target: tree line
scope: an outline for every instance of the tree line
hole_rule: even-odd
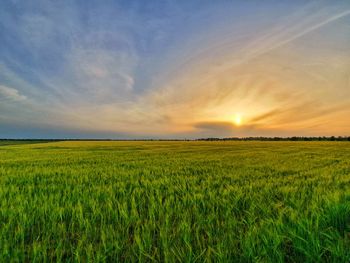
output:
[[[302,137],[295,136],[291,137],[238,137],[218,138],[214,138],[216,137],[210,138],[201,138],[197,140],[201,141],[350,141],[350,136],[334,136],[306,137]]]
[[[350,141],[350,136],[336,136],[304,137],[300,137],[296,136],[288,137],[263,137],[236,137],[218,138],[214,137],[194,139],[146,139],[148,138],[142,139],[111,139],[107,138],[101,139],[66,139],[68,138],[62,139],[0,139],[0,141],[17,141],[21,142],[25,141],[32,142],[47,142],[70,141]]]

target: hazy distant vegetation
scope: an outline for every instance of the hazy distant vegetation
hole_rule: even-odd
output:
[[[325,137],[327,136],[313,137],[300,137],[295,136],[291,137],[236,137],[218,138],[214,137],[193,139],[149,139],[145,138],[135,139],[107,139],[109,138],[103,139],[0,139],[0,145],[24,143],[28,142],[33,143],[47,142],[70,141],[350,141],[350,137],[344,136],[331,136]]]
[[[17,145],[0,147],[0,200],[1,204],[0,223],[0,262],[47,261],[142,262],[146,261],[191,262],[216,261],[235,262],[350,262],[350,145],[346,142],[214,142],[198,141],[194,142],[59,142],[40,144]]]
[[[350,141],[350,135],[349,137],[343,136],[331,136],[325,137],[327,136],[315,137],[300,137],[295,136],[291,137],[238,137],[218,138],[202,138],[197,140],[206,141],[221,141],[219,140],[228,141]]]

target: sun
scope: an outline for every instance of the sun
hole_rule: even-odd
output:
[[[234,118],[234,123],[238,126],[240,126],[242,122],[242,118],[240,114],[236,114]]]

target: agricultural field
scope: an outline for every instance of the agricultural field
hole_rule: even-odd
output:
[[[1,140],[0,138],[0,146],[14,145],[25,144],[30,144],[39,143],[48,142],[50,141],[40,140]]]
[[[350,262],[350,142],[208,142],[77,142],[62,142],[10,145],[0,146],[0,262],[43,262],[48,261],[93,262],[266,262]]]

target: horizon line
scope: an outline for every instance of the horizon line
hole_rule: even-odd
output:
[[[165,139],[159,138],[146,138],[124,139],[100,138],[0,138],[0,141],[208,141],[231,140],[289,140],[346,140],[350,140],[350,135],[346,136],[337,136],[332,136],[257,136],[235,137],[213,137],[191,138],[163,138]]]

